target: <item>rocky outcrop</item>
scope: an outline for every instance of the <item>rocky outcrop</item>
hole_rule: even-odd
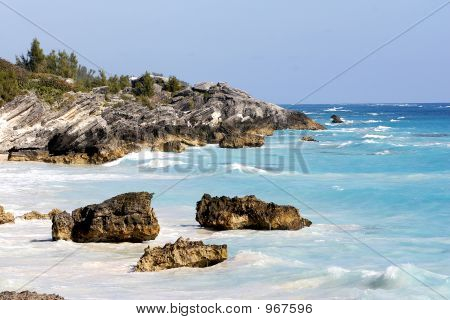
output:
[[[48,215],[47,214],[43,214],[39,212],[35,211],[31,211],[31,212],[26,213],[20,217],[25,220],[41,220],[50,219]]]
[[[66,212],[63,212],[53,216],[52,221],[52,238],[54,241],[61,240],[71,240],[72,238],[72,230],[74,226],[74,220],[70,214]]]
[[[12,213],[6,212],[2,206],[0,206],[0,225],[3,224],[10,223],[14,223],[15,221],[14,216]]]
[[[197,204],[196,211],[196,219],[202,227],[218,230],[247,229],[264,230],[297,230],[311,225],[311,221],[300,216],[298,209],[294,207],[285,205],[278,205],[262,201],[253,196],[237,197],[231,198],[223,196],[221,197],[213,197],[206,193]]]
[[[191,241],[188,239],[179,238],[174,244],[169,243],[162,247],[146,248],[144,254],[139,260],[135,270],[140,272],[151,271],[157,271],[174,268],[187,267],[202,268],[212,266],[221,262],[227,259],[227,245],[206,245],[201,241]]]
[[[53,209],[49,212],[45,214],[36,211],[32,211],[25,214],[20,217],[21,218],[25,220],[50,220],[56,215],[61,213],[63,212],[59,209]]]
[[[264,136],[255,134],[242,134],[232,133],[234,134],[227,135],[219,142],[219,146],[223,148],[233,148],[254,147],[259,147],[264,145]]]
[[[8,160],[21,161],[41,161],[54,163],[97,164],[115,160],[130,152],[137,151],[143,148],[153,148],[157,150],[181,152],[189,145],[201,146],[210,143],[220,143],[221,147],[261,146],[264,139],[257,135],[267,135],[278,129],[323,129],[323,127],[300,112],[289,110],[256,99],[247,94],[224,83],[205,83],[188,87],[172,95],[166,92],[154,96],[151,101],[152,107],[144,105],[132,95],[121,93],[115,95],[104,94],[101,88],[88,93],[78,92],[67,92],[60,102],[50,105],[31,92],[16,98],[0,107],[0,153],[8,152]]]
[[[99,204],[94,204],[74,210],[70,216],[68,213],[62,213],[53,217],[52,236],[53,240],[72,240],[76,242],[140,242],[155,239],[159,232],[160,228],[156,217],[151,205],[152,194],[145,192],[140,192],[136,193],[127,193],[116,196]]]
[[[331,123],[335,123],[335,124],[339,123],[343,123],[343,121],[340,117],[336,115],[332,115],[331,118]]]
[[[54,294],[40,294],[36,292],[26,291],[19,292],[11,291],[2,291],[4,292],[0,292],[0,300],[64,300],[64,298],[58,295]]]
[[[314,138],[315,137],[309,136],[303,136],[301,139],[301,141],[310,142],[317,142],[319,141]]]

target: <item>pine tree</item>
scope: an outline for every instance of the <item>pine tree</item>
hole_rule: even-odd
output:
[[[20,57],[16,57],[16,64],[30,71],[35,72],[40,72],[44,71],[45,67],[46,58],[42,48],[40,46],[40,42],[35,37],[31,44],[30,50],[27,52],[27,56],[21,55]]]
[[[154,81],[151,75],[147,72],[144,75],[137,80],[134,86],[133,91],[137,96],[143,96],[150,97],[154,95]]]

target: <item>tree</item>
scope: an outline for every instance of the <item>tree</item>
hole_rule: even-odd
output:
[[[102,68],[100,71],[99,69],[99,85],[102,86],[107,86],[108,83],[106,73]]]
[[[47,55],[46,60],[46,70],[48,73],[57,74],[58,74],[58,66],[59,62],[57,53],[53,50]]]
[[[108,79],[108,90],[109,92],[114,94],[119,92],[121,90],[120,85],[119,78],[116,74]]]
[[[120,88],[123,89],[130,86],[130,81],[128,76],[124,75],[120,76],[119,82],[120,84]]]
[[[165,86],[166,91],[172,92],[173,93],[178,91],[181,90],[182,86],[180,82],[175,76],[171,76]]]
[[[27,52],[27,56],[21,55],[20,57],[16,57],[16,64],[30,71],[35,72],[42,72],[45,68],[45,63],[46,58],[42,48],[40,47],[40,43],[35,37],[31,44],[30,50]]]
[[[143,96],[150,97],[154,95],[154,81],[151,75],[147,72],[137,80],[134,84],[133,93],[138,96]]]

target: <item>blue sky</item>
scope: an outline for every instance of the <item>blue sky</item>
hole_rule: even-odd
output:
[[[215,1],[211,0],[95,1],[48,1],[0,0],[10,5],[27,17],[111,73],[139,74],[146,70],[177,76],[191,83],[203,81],[225,81],[258,97],[276,103],[294,103],[349,66],[435,9],[447,0],[296,0],[259,1],[253,0],[239,0]],[[450,9],[450,5],[405,35],[309,98],[304,103],[411,102],[450,102]],[[37,36],[46,51],[52,48],[65,49],[62,45],[0,4],[0,56],[12,60],[16,54],[25,52],[32,38]],[[95,68],[81,58],[80,63]]]

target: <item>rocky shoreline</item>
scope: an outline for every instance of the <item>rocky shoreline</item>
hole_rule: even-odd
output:
[[[96,88],[90,92],[68,92],[64,94],[62,101],[51,105],[41,99],[32,91],[20,96],[0,107],[0,154],[8,154],[8,161],[40,161],[54,163],[77,164],[99,164],[115,160],[129,153],[148,148],[154,150],[170,152],[183,152],[187,146],[202,146],[206,144],[217,144],[223,148],[257,147],[264,144],[264,137],[279,129],[318,130],[325,128],[300,112],[289,110],[254,98],[243,91],[232,87],[225,83],[202,83],[193,86],[189,86],[169,96],[154,84],[156,93],[151,107],[145,105],[124,90],[116,94],[109,94],[101,88]]]

